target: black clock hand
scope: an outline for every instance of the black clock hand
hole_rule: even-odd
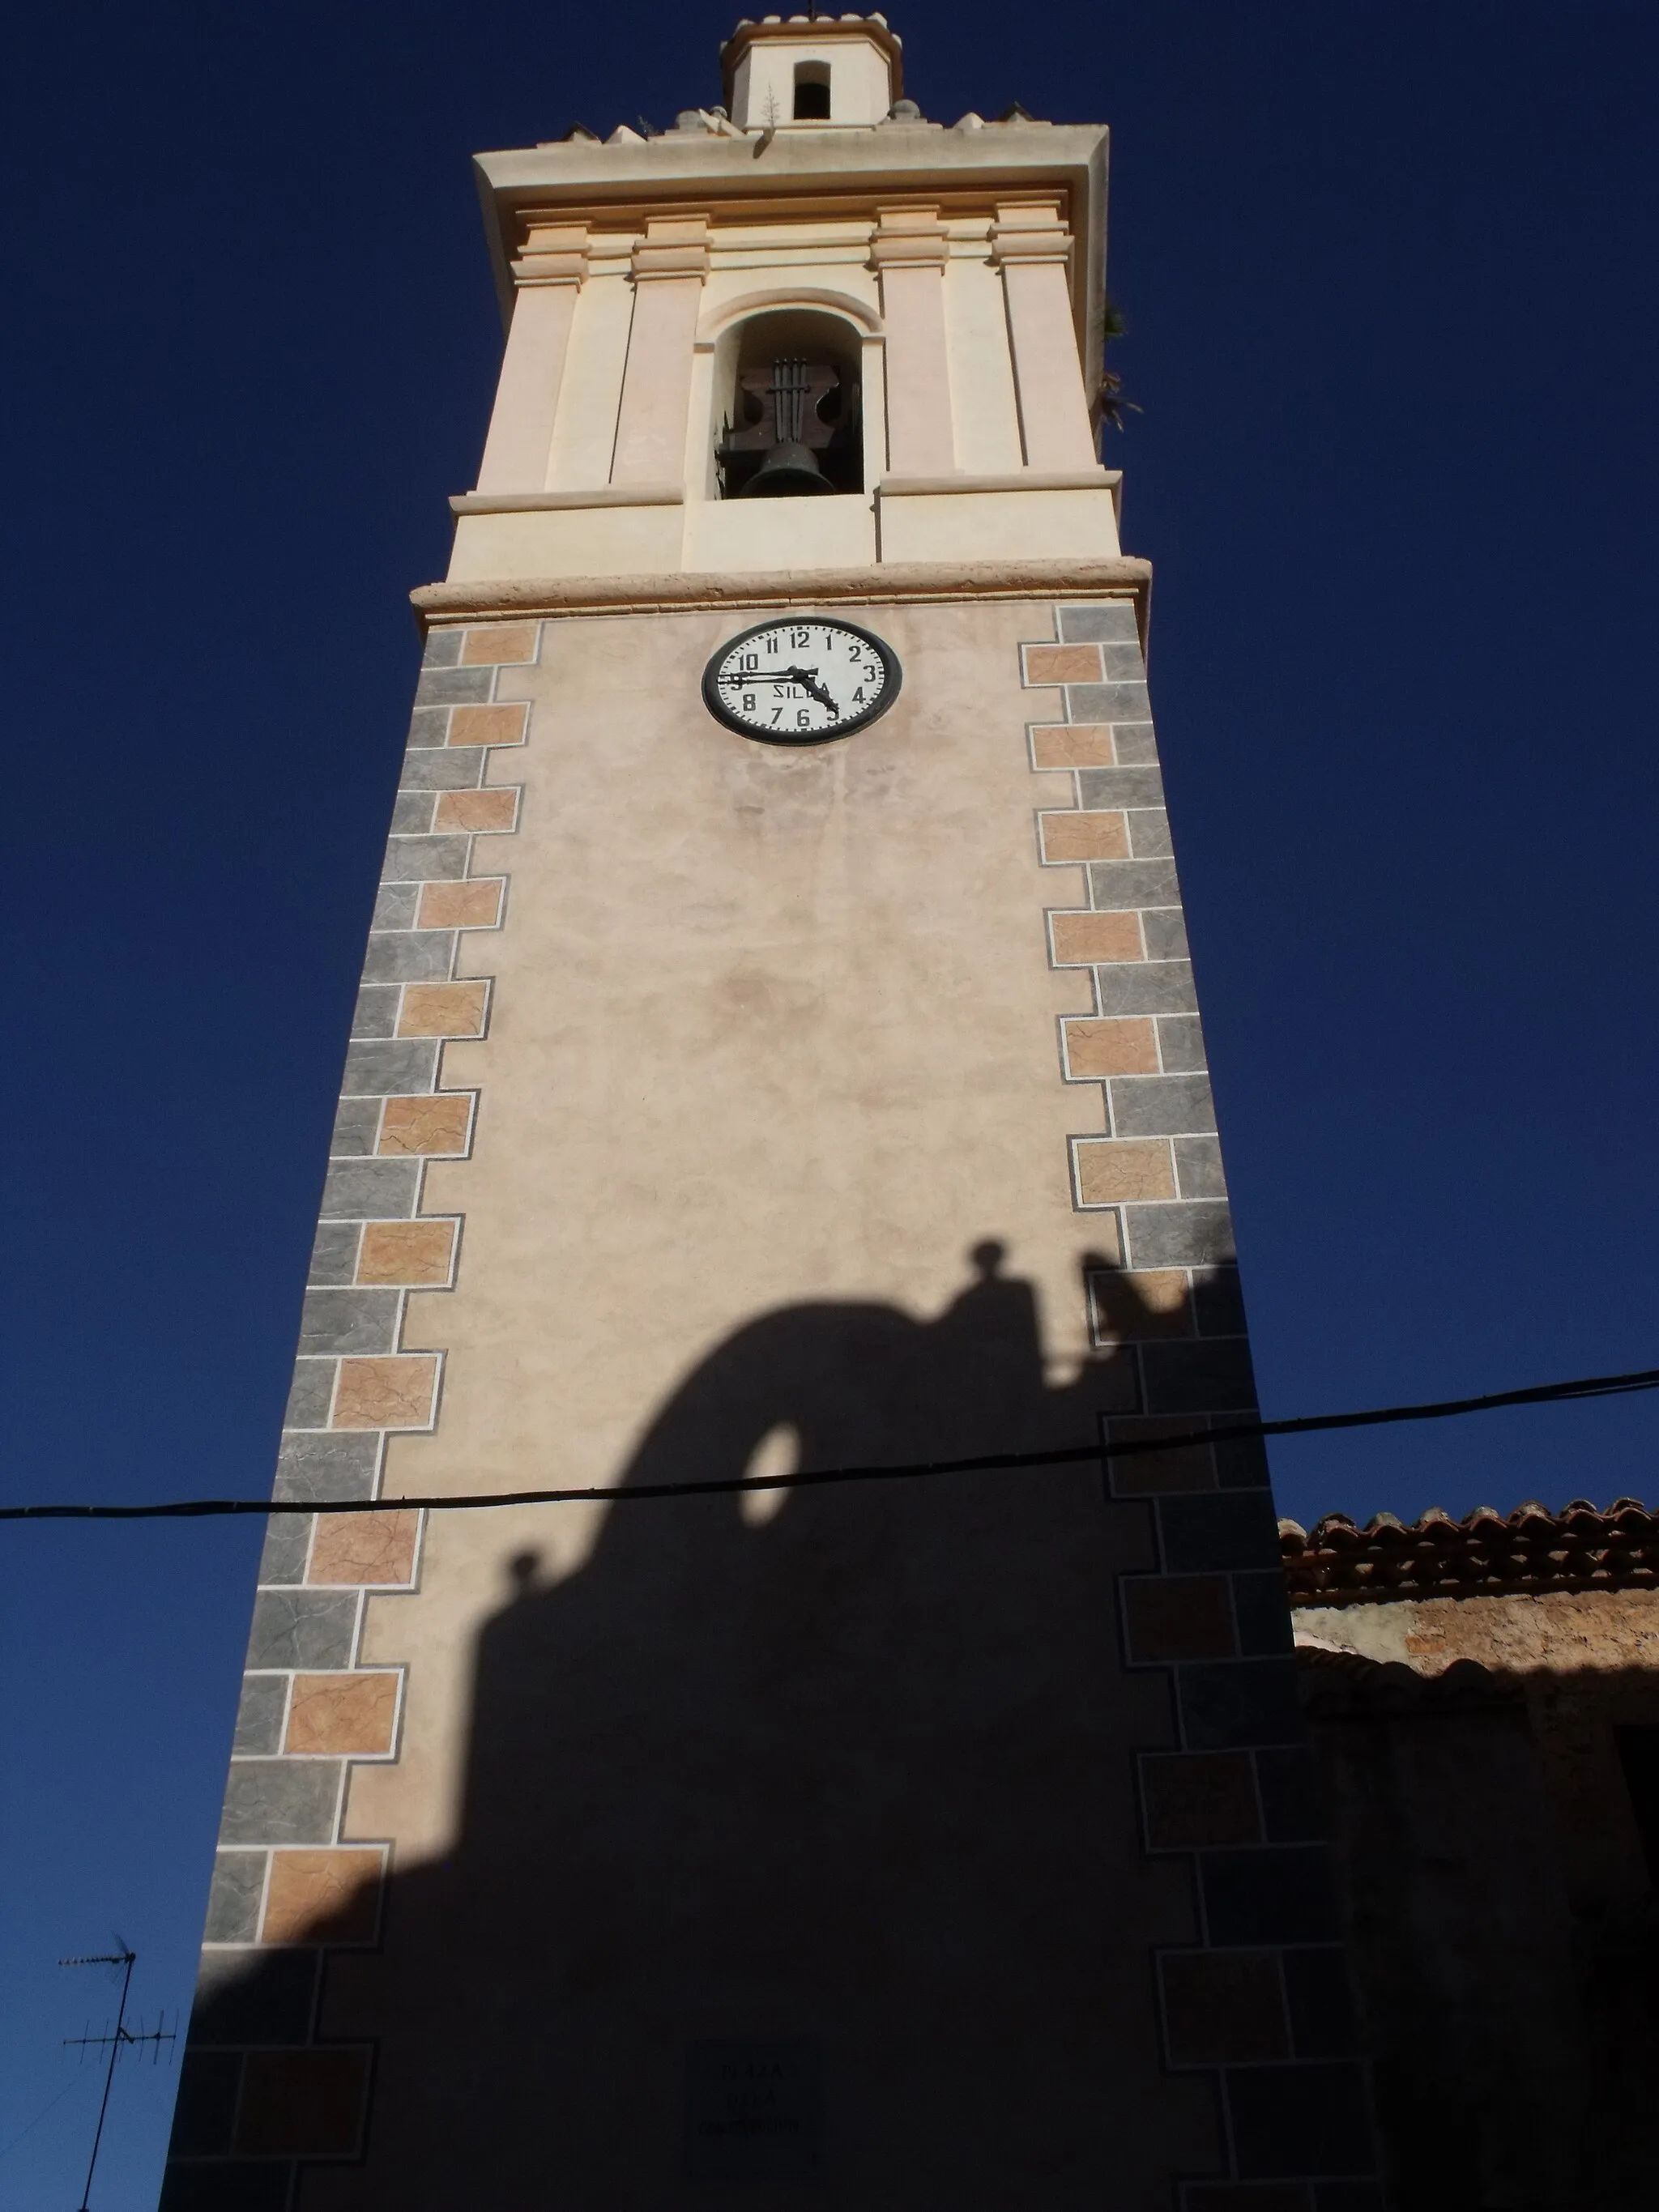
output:
[[[723,673],[720,679],[722,684],[732,684],[738,688],[759,683],[797,683],[811,697],[834,713],[839,711],[836,699],[816,680],[817,672],[796,667],[776,672]]]
[[[798,670],[790,672],[809,696],[833,713],[839,712],[836,701],[816,679],[816,672]]]

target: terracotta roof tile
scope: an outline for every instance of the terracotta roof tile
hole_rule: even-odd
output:
[[[1524,1693],[1518,1680],[1495,1673],[1471,1659],[1460,1659],[1438,1675],[1424,1675],[1405,1662],[1374,1661],[1354,1652],[1337,1652],[1320,1647],[1298,1647],[1298,1692],[1304,1711],[1316,1718],[1359,1718],[1401,1717],[1511,1707],[1522,1700]]]
[[[1538,1501],[1528,1501],[1506,1517],[1483,1505],[1458,1521],[1440,1509],[1431,1509],[1413,1524],[1382,1512],[1361,1527],[1344,1514],[1326,1515],[1308,1531],[1290,1519],[1278,1522],[1287,1595],[1293,1606],[1341,1606],[1413,1598],[1659,1588],[1659,1519],[1636,1498],[1619,1498],[1604,1510],[1581,1498],[1553,1513]]]

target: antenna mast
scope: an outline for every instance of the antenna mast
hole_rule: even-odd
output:
[[[59,1966],[103,1965],[124,1970],[117,2021],[113,2033],[94,2038],[88,2033],[78,2039],[64,2039],[64,2047],[107,2047],[110,2053],[80,2212],[89,2212],[90,2194],[108,2107],[116,2063],[124,2048],[135,2048],[145,2043],[155,2046],[154,2057],[159,2060],[161,2044],[174,2042],[176,2035],[162,2027],[134,2034],[125,2028],[125,2014],[137,1953],[123,1942],[122,1950],[112,1954],[89,1954],[59,1960]]]

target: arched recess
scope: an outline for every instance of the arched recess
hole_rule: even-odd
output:
[[[834,491],[868,495],[886,465],[881,319],[872,307],[849,295],[819,288],[777,287],[727,301],[705,316],[696,346],[701,361],[701,405],[694,409],[694,439],[702,450],[691,456],[687,481],[713,500],[733,495],[755,471],[757,459],[720,451],[728,428],[755,437],[774,404],[761,395],[775,380],[769,371],[784,358],[834,375],[826,392],[824,374],[812,376],[813,427],[807,434]]]

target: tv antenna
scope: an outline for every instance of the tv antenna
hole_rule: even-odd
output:
[[[112,2033],[94,2037],[88,2031],[80,2038],[64,2039],[64,2047],[78,2047],[83,2054],[92,2048],[107,2048],[109,2058],[80,2212],[89,2212],[90,2194],[107,2112],[116,2063],[125,2050],[136,2050],[146,2045],[151,2046],[152,2063],[159,2063],[161,2045],[176,2041],[176,2032],[165,2030],[165,2014],[155,2030],[133,2032],[125,2027],[125,2010],[137,1954],[118,1934],[114,1939],[121,1947],[115,1954],[89,1954],[59,1960],[59,1966],[106,1966],[121,1971],[122,1978],[117,2021]]]

